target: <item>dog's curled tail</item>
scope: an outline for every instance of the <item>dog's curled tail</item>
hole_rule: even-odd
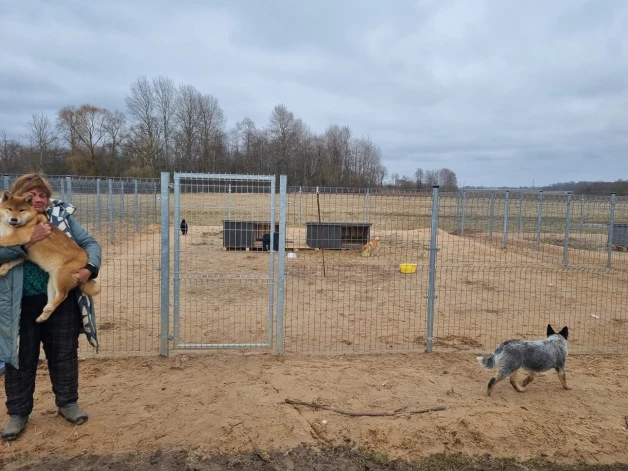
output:
[[[487,369],[491,369],[495,367],[494,355],[492,355],[487,358],[479,356],[480,357],[476,357],[477,362],[482,366]]]
[[[81,291],[85,294],[89,296],[95,296],[99,294],[101,290],[100,285],[95,281],[97,280],[89,280],[88,282],[80,286]]]

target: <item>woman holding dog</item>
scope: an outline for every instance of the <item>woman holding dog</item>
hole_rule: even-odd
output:
[[[87,421],[88,415],[78,406],[78,352],[79,334],[83,329],[91,345],[98,349],[92,300],[76,288],[44,323],[38,323],[34,320],[40,315],[47,302],[47,286],[49,274],[27,260],[9,270],[4,280],[0,280],[0,361],[6,362],[5,382],[6,404],[9,422],[1,431],[2,440],[14,440],[22,433],[33,408],[36,375],[41,343],[44,348],[54,395],[59,414],[71,423],[79,425]],[[98,275],[102,250],[100,246],[71,215],[75,209],[72,205],[56,200],[51,201],[52,189],[47,180],[38,174],[29,174],[17,178],[11,189],[11,193],[16,196],[32,195],[33,210],[46,215],[50,222],[63,231],[87,252],[89,261],[87,266],[75,272],[81,285]],[[0,264],[26,257],[30,246],[48,237],[52,233],[48,224],[38,223],[29,242],[23,246],[0,247]]]

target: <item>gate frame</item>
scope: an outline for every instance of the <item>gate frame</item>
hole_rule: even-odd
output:
[[[211,349],[234,348],[272,348],[274,336],[275,278],[274,242],[276,183],[276,175],[247,175],[196,173],[182,173],[174,172],[174,223],[172,229],[174,230],[173,287],[173,333],[167,337],[173,342],[172,349]],[[268,341],[264,343],[205,343],[179,344],[180,252],[180,238],[179,229],[176,222],[180,220],[180,202],[181,196],[180,187],[182,179],[194,179],[210,181],[227,180],[254,181],[261,182],[265,181],[270,183],[270,198],[269,205],[271,232],[270,230],[269,265],[268,279],[269,283],[268,306]],[[286,212],[284,202],[284,208],[280,213],[280,222],[279,227],[280,241],[284,241],[278,252],[278,263],[281,268],[278,274],[278,285],[283,288],[278,290],[278,298],[277,307],[281,306],[281,325],[283,326],[284,269]],[[170,231],[168,217],[164,223],[163,215],[165,206],[169,209],[169,202],[165,202],[162,197],[162,271],[164,267],[163,254],[164,244],[169,244],[168,236],[164,237],[164,224]],[[279,200],[285,201],[286,176],[282,175],[279,179],[282,181],[284,190]],[[162,302],[162,333],[164,328],[164,318],[170,318],[164,315],[164,305]],[[162,300],[164,295],[164,278],[169,282],[168,278],[162,276]],[[162,196],[164,192],[163,185],[165,171],[162,175]],[[165,309],[169,311],[167,302]],[[167,347],[165,355],[169,355]],[[170,186],[168,185],[168,197]]]
[[[169,218],[170,188],[170,176],[169,172],[161,172],[160,217],[160,237],[161,241],[160,254],[160,327],[160,341],[159,345],[160,355],[167,357],[169,356],[169,343],[172,338],[170,334],[169,317],[170,312],[169,308],[170,284],[170,222]]]

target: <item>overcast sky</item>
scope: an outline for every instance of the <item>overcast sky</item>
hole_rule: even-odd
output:
[[[135,78],[163,75],[217,97],[225,113],[229,127],[248,116],[261,128],[266,125],[274,104],[283,103],[318,134],[332,123],[351,126],[354,136],[368,135],[381,147],[388,172],[412,175],[418,166],[429,170],[447,166],[457,173],[460,184],[478,185],[542,185],[560,181],[628,178],[628,0],[414,0],[352,0],[184,0],[120,1],[106,0],[0,0],[0,127],[15,139],[24,134],[32,113],[54,114],[62,106],[88,104],[125,111],[124,97]]]

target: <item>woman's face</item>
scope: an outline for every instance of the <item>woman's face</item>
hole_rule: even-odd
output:
[[[34,189],[25,193],[21,196],[26,196],[31,195],[33,198],[33,206],[35,210],[39,213],[43,213],[47,208],[49,204],[49,199],[45,191],[38,189]]]

